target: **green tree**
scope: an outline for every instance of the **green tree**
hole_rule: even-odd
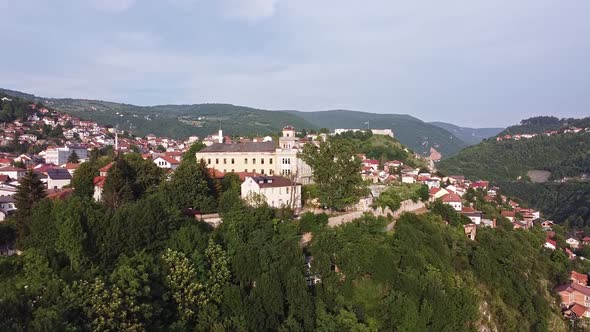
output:
[[[16,193],[14,197],[15,199],[15,205],[17,209],[16,214],[16,218],[17,230],[19,238],[24,240],[29,234],[30,230],[29,231],[28,219],[30,216],[31,211],[35,204],[42,200],[46,195],[45,187],[38,175],[32,170],[28,170],[24,176],[19,179],[19,185]]]
[[[98,174],[99,169],[97,164],[97,160],[90,159],[92,160],[80,164],[74,173],[72,180],[72,186],[74,189],[73,194],[78,197],[92,198],[94,191],[94,179]]]
[[[135,174],[127,161],[120,156],[115,159],[113,166],[108,171],[104,186],[103,188],[102,199],[106,205],[112,208],[117,208],[126,202],[131,202],[134,198],[134,184]]]
[[[306,144],[299,156],[313,169],[314,179],[318,187],[319,196],[318,198],[320,203],[327,208],[340,210],[357,202],[363,193],[364,185],[360,172],[361,160],[357,157],[352,145],[348,140],[342,139],[331,139],[320,143],[319,148],[312,144]]]
[[[75,151],[73,151],[70,155],[67,160],[68,163],[78,163],[80,162],[79,157]]]
[[[187,160],[183,160],[180,165],[173,174],[171,181],[167,182],[166,191],[170,198],[172,203],[181,208],[194,208],[203,212],[214,212],[217,208],[217,187],[214,180],[212,179],[206,166],[203,162],[194,163]]]

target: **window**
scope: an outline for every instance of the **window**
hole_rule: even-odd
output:
[[[246,158],[244,158],[244,163],[247,164],[248,164],[248,159]]]
[[[256,158],[253,158],[252,161],[253,164],[256,164]]]
[[[260,172],[261,174],[265,174],[264,169],[261,169]]]
[[[209,158],[207,163],[210,164],[211,164],[211,159]]]
[[[222,171],[225,173],[228,171],[225,169]]]
[[[273,159],[271,159],[273,158],[269,159],[269,164],[273,164]]]
[[[264,158],[261,158],[261,164],[264,164]]]
[[[217,157],[215,160],[215,164],[219,164],[219,160]]]
[[[231,158],[231,164],[234,164],[235,162],[234,158]]]
[[[227,159],[225,158],[223,158],[223,164],[227,164]]]
[[[231,169],[231,172],[234,173],[234,169]]]
[[[289,194],[289,187],[286,187],[286,194]]]

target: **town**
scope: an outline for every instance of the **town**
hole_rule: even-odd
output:
[[[544,219],[539,210],[521,206],[517,199],[503,195],[501,188],[481,179],[468,179],[461,175],[444,175],[437,171],[433,160],[413,153],[406,148],[400,148],[406,160],[372,159],[367,154],[352,150],[352,160],[359,161],[353,178],[358,177],[367,190],[355,197],[355,201],[340,205],[326,206],[318,195],[310,194],[320,178],[318,168],[305,153],[306,148],[321,149],[329,142],[342,137],[365,139],[372,136],[380,136],[387,140],[394,140],[393,130],[336,129],[333,133],[303,133],[287,123],[278,136],[245,137],[225,136],[221,127],[218,132],[202,139],[194,136],[183,141],[152,135],[136,137],[112,127],[105,127],[32,103],[28,106],[26,120],[5,122],[0,130],[0,146],[22,152],[0,152],[0,222],[8,220],[18,212],[17,197],[21,184],[34,178],[42,182],[48,200],[68,200],[78,188],[73,185],[77,170],[86,163],[96,163],[98,158],[104,161],[92,174],[92,198],[95,202],[117,207],[112,198],[106,198],[105,185],[113,175],[121,156],[134,155],[145,163],[140,167],[157,167],[168,182],[173,181],[185,157],[206,168],[208,177],[220,184],[229,178],[239,182],[239,198],[251,206],[265,205],[274,209],[289,209],[298,220],[327,213],[327,226],[336,227],[357,220],[367,214],[388,218],[387,230],[394,230],[396,222],[404,213],[423,214],[433,210],[441,216],[445,225],[461,226],[468,241],[478,241],[478,230],[501,228],[526,231],[539,230],[545,233],[544,250],[563,252],[569,260],[585,260],[583,249],[590,245],[590,235],[580,231],[573,233],[563,242],[563,234],[556,233],[554,221]],[[574,320],[580,317],[590,317],[588,274],[571,271],[571,281],[555,288],[560,297],[564,317]],[[185,216],[216,228],[223,224],[223,215],[214,208],[208,209],[186,204],[181,208]],[[306,254],[306,285],[313,287],[322,283],[322,275],[314,270],[314,256]],[[23,254],[12,239],[0,245],[0,256],[10,256]],[[302,247],[306,247],[314,236],[310,231],[302,235]],[[527,135],[499,136],[498,140],[527,138]],[[2,98],[7,103],[12,99]]]

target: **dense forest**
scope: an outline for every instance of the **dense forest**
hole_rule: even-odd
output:
[[[295,220],[288,209],[272,209],[264,204],[253,207],[246,206],[240,198],[237,177],[229,176],[221,180],[212,179],[204,166],[192,157],[190,152],[169,180],[153,163],[144,161],[139,155],[116,156],[93,153],[90,161],[82,164],[75,174],[73,196],[63,200],[46,200],[39,179],[30,171],[22,180],[17,199],[18,213],[0,227],[0,240],[15,240],[23,255],[0,258],[0,329],[4,331],[34,330],[57,331],[184,331],[188,330],[295,331],[375,331],[380,330],[421,331],[472,331],[482,327],[501,330],[566,330],[548,290],[566,278],[570,263],[560,251],[548,252],[541,248],[546,235],[538,229],[531,231],[514,230],[500,219],[498,229],[478,229],[477,241],[468,240],[464,234],[461,216],[448,206],[440,204],[424,215],[405,214],[397,221],[393,231],[387,232],[385,227],[391,220],[367,215],[356,221],[334,228],[327,226],[327,216],[307,213]],[[220,211],[224,223],[215,229],[186,215],[184,209],[187,205],[204,212]],[[92,178],[99,168],[112,162],[99,204],[92,200]],[[304,233],[310,241],[302,243]]]
[[[502,193],[519,198],[528,205],[541,210],[546,217],[556,222],[561,223],[572,228],[581,228],[590,226],[590,182],[573,182],[539,184],[523,182],[500,182],[498,183],[502,190]]]
[[[526,177],[529,170],[543,170],[552,172],[550,179],[561,179],[565,177],[577,177],[590,172],[590,133],[570,133],[552,136],[539,136],[528,139],[499,141],[487,140],[475,146],[469,147],[457,154],[440,162],[439,169],[447,174],[462,174],[472,179],[480,179],[502,181],[515,180],[519,177]]]
[[[521,134],[540,134],[546,131],[558,130],[570,127],[579,127],[583,128],[590,127],[590,117],[581,119],[567,118],[560,119],[553,116],[538,116],[522,120],[519,125],[511,126],[502,131],[498,136]]]

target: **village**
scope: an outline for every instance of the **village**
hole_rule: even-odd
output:
[[[117,154],[138,153],[145,160],[149,160],[170,175],[179,167],[185,154],[194,143],[202,144],[203,148],[196,152],[196,160],[204,162],[214,179],[221,180],[228,174],[237,174],[241,183],[241,198],[250,203],[254,195],[261,198],[269,206],[275,208],[289,207],[298,215],[307,212],[321,211],[321,207],[303,195],[303,187],[314,184],[312,168],[299,157],[305,144],[318,144],[332,136],[360,129],[337,129],[334,133],[311,134],[303,135],[290,125],[285,126],[277,140],[271,136],[247,138],[224,135],[222,130],[205,138],[191,137],[184,141],[151,135],[136,137],[97,124],[31,104],[32,114],[24,121],[5,122],[0,130],[0,146],[22,144],[33,148],[37,153],[0,153],[0,222],[16,211],[15,198],[20,180],[28,170],[35,172],[44,184],[49,199],[66,199],[72,192],[71,180],[80,164],[88,160],[93,150],[110,149]],[[574,253],[590,243],[590,235],[580,231],[568,237],[565,243],[558,244],[552,221],[544,219],[539,211],[521,206],[516,201],[501,194],[501,188],[491,185],[488,181],[467,179],[460,175],[441,175],[430,161],[415,154],[427,167],[413,167],[400,160],[384,160],[370,159],[364,154],[356,154],[361,162],[360,175],[370,189],[368,195],[349,207],[330,216],[329,225],[333,227],[353,220],[367,213],[394,218],[388,229],[392,229],[396,218],[404,212],[423,213],[436,203],[442,203],[469,221],[463,224],[465,236],[470,240],[477,241],[477,230],[483,227],[496,229],[500,218],[510,223],[513,229],[532,230],[535,226],[546,232],[545,250],[562,250],[570,260],[586,259]],[[590,289],[587,275],[572,271],[570,282],[555,290],[561,296],[563,312],[567,318],[590,317]],[[397,210],[375,206],[381,193],[394,186],[425,187],[428,191],[428,199],[423,201],[405,199]],[[100,169],[94,178],[94,201],[101,201],[103,188],[113,161]],[[222,221],[218,213],[206,214],[189,209],[188,216],[217,227]],[[9,244],[4,244],[0,249],[0,255],[7,256],[20,253]],[[395,136],[391,130],[372,130],[373,135]],[[309,286],[322,281],[318,275],[307,275]],[[528,138],[527,134],[499,137],[498,140]],[[43,134],[55,130],[62,132],[50,137]],[[583,130],[574,128],[573,134]],[[487,206],[484,213],[481,205]]]

